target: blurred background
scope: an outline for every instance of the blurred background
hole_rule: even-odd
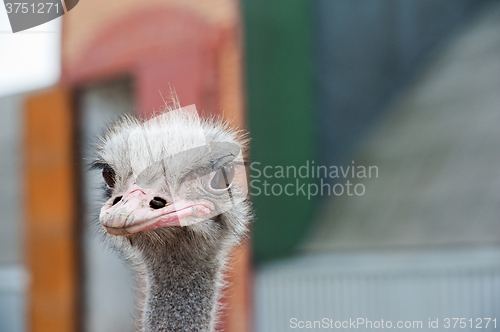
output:
[[[134,332],[134,280],[126,265],[102,241],[96,232],[101,173],[89,170],[93,145],[109,124],[125,114],[147,117],[160,108],[173,87],[183,106],[195,103],[203,115],[218,114],[251,132],[250,183],[256,215],[250,240],[234,252],[225,312],[220,328],[230,332],[279,332],[299,329],[298,322],[364,320],[421,323],[424,331],[436,318],[442,330],[446,318],[466,318],[466,331],[481,327],[492,331],[500,321],[500,37],[500,2],[491,0],[293,0],[285,1],[225,0],[109,1],[85,0],[62,17],[38,27],[12,35],[4,7],[0,8],[0,228],[0,332],[37,331]],[[486,326],[486,318],[499,320]]]

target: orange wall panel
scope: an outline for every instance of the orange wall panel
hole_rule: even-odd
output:
[[[78,284],[78,262],[76,229],[77,203],[77,191],[75,177],[74,139],[75,133],[69,93],[62,89],[55,89],[28,98],[25,107],[25,165],[24,169],[25,175],[26,256],[30,278],[28,308],[29,330],[36,332],[48,331],[52,332],[63,331],[68,332],[77,330]]]

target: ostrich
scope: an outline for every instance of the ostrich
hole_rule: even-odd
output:
[[[139,308],[138,327],[140,331],[214,331],[223,281],[223,275],[231,249],[238,244],[246,234],[247,224],[251,219],[251,208],[247,195],[245,167],[242,156],[247,144],[246,134],[232,129],[218,118],[199,119],[195,108],[186,107],[167,111],[146,121],[126,117],[113,126],[101,140],[93,166],[102,170],[107,201],[103,205],[99,217],[107,241],[123,255],[136,272],[139,288]]]

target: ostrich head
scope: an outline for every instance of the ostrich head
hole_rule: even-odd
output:
[[[107,201],[103,203],[99,220],[108,240],[120,251],[136,270],[141,292],[139,299],[140,316],[138,322],[142,331],[210,331],[214,330],[223,273],[229,252],[242,238],[251,215],[247,192],[246,174],[242,156],[245,151],[247,140],[242,132],[231,129],[228,124],[214,118],[200,119],[192,106],[168,111],[145,121],[129,118],[124,119],[111,128],[102,139],[94,166],[102,169]]]
[[[143,295],[140,305],[141,313],[139,324],[146,331],[213,331],[223,271],[231,248],[238,243],[246,231],[246,225],[250,218],[250,206],[247,197],[246,174],[242,156],[247,142],[242,132],[233,130],[225,123],[214,118],[200,119],[193,106],[169,111],[145,121],[129,118],[124,119],[111,128],[102,140],[94,166],[102,169],[107,200],[103,205],[99,218],[102,228],[114,247],[120,250],[136,269]]]
[[[143,122],[129,118],[124,119],[113,127],[103,139],[98,158],[93,165],[102,168],[108,200],[101,209],[100,220],[104,230],[116,237],[126,237],[133,246],[134,240],[145,236],[150,240],[165,238],[185,227],[191,232],[208,240],[216,240],[224,230],[226,236],[240,237],[245,231],[248,211],[246,176],[242,155],[246,146],[246,140],[241,132],[231,130],[227,124],[213,118],[201,120],[198,116],[194,107],[187,107],[167,112]],[[121,242],[122,238],[114,241]]]

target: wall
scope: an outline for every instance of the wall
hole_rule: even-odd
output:
[[[260,171],[266,166],[301,166],[313,160],[319,165],[339,165],[349,160],[382,116],[384,110],[433,54],[434,50],[467,21],[484,1],[461,0],[457,1],[407,0],[375,1],[371,0],[272,1],[249,1],[243,1],[245,23],[249,120],[252,142],[251,162],[260,162]],[[252,189],[257,218],[254,227],[254,251],[258,261],[292,254],[312,223],[318,197],[309,198],[296,191],[291,196],[266,194]],[[261,176],[260,181],[267,180],[271,185],[291,183],[288,179],[266,179]],[[318,179],[298,179],[305,185]]]
[[[314,109],[311,63],[309,17],[309,1],[300,1],[287,2],[247,0],[243,2],[246,40],[246,70],[249,120],[251,143],[251,162],[256,162],[255,168],[260,169],[269,165],[274,166],[303,165],[304,161],[314,159],[313,113]],[[261,189],[261,193],[252,187],[251,191],[256,213],[256,221],[253,226],[254,253],[257,260],[262,260],[284,256],[291,251],[306,229],[313,210],[313,203],[302,196],[270,195],[263,192],[265,177],[251,178],[251,186]],[[286,179],[271,179],[284,186]],[[251,175],[258,176],[257,172],[252,171]]]
[[[315,81],[318,105],[316,117],[318,146],[320,153],[319,158],[322,164],[335,165],[350,161],[351,155],[377,122],[386,107],[408,84],[416,73],[433,55],[436,48],[474,15],[477,8],[486,1],[462,0],[455,1],[411,0],[395,0],[383,1],[361,0],[356,1],[346,0],[335,1],[325,0],[312,1],[312,25],[314,36]]]
[[[21,156],[22,136],[22,108],[24,99],[22,95],[13,95],[6,97],[0,98],[0,182],[2,189],[0,193],[0,315],[0,332],[13,332],[24,331],[25,313],[25,302],[24,297],[27,279],[25,270],[23,266],[23,229],[21,221],[23,208],[21,196],[22,190],[21,168],[22,164]]]
[[[101,189],[102,177],[100,170],[90,170],[90,164],[94,157],[93,148],[98,143],[97,137],[104,134],[108,125],[114,122],[121,116],[132,112],[134,103],[132,85],[130,80],[122,79],[87,86],[80,91],[78,99],[79,120],[81,137],[79,146],[81,154],[80,163],[83,191],[83,231],[82,240],[84,272],[84,292],[85,296],[84,305],[84,332],[119,332],[134,331],[135,299],[134,292],[135,282],[129,269],[119,256],[107,246],[99,229],[98,215],[103,202]]]

